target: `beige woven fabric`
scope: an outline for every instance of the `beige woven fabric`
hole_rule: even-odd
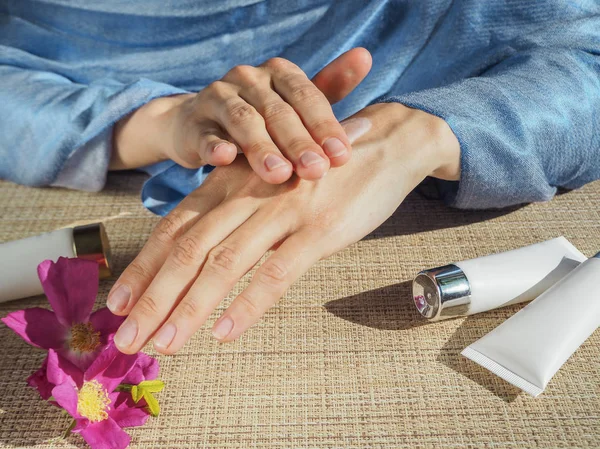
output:
[[[284,300],[238,342],[220,345],[211,338],[208,326],[201,330],[179,355],[159,358],[167,389],[158,395],[164,412],[143,427],[129,430],[134,448],[221,448],[286,447],[339,448],[600,448],[600,332],[596,332],[561,369],[541,396],[534,400],[463,357],[459,352],[518,310],[519,306],[429,325],[418,317],[410,300],[409,280],[421,269],[506,250],[563,235],[589,257],[600,249],[600,181],[547,202],[504,212],[467,212],[450,209],[435,201],[411,194],[395,215],[373,235],[317,265],[289,290]],[[117,275],[141,248],[157,220],[138,201],[142,175],[121,174],[111,176],[106,189],[97,195],[54,189],[33,189],[0,182],[0,241],[22,238],[72,224],[104,220],[113,249]],[[55,408],[39,400],[23,381],[43,360],[42,352],[29,347],[2,324],[0,331],[0,447],[83,447],[80,437],[72,435],[64,446],[48,443],[69,421]],[[25,307],[45,305],[44,297],[0,304],[0,315]],[[113,280],[102,282],[97,306],[103,304]],[[577,298],[568,299],[577,307]]]

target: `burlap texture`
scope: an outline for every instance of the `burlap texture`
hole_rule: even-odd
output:
[[[534,400],[460,355],[460,351],[517,311],[519,306],[488,312],[473,317],[430,324],[419,318],[411,301],[409,280],[421,269],[507,250],[563,235],[589,257],[600,249],[600,181],[543,203],[505,211],[466,212],[448,208],[437,202],[412,193],[393,217],[369,237],[312,268],[261,321],[238,342],[220,345],[211,338],[208,323],[176,357],[158,357],[166,390],[159,394],[163,414],[143,427],[129,430],[134,448],[236,448],[269,447],[357,448],[370,447],[401,448],[600,448],[600,332],[596,332],[561,369],[541,396]],[[104,221],[114,250],[115,278],[101,283],[97,306],[103,305],[112,282],[139,250],[159,219],[145,210],[138,199],[143,176],[136,174],[111,175],[106,189],[97,195],[56,189],[33,189],[0,182],[0,242],[38,234],[71,224]],[[41,364],[43,352],[28,346],[2,324],[0,331],[0,447],[83,447],[82,439],[74,435],[64,444],[47,443],[69,423],[59,410],[41,401],[24,381]],[[0,304],[0,316],[17,309],[47,304],[41,297]],[[221,308],[246,284],[244,279]],[[565,298],[575,308],[579,298]]]

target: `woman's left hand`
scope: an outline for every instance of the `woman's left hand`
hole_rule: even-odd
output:
[[[215,338],[222,342],[233,341],[256,322],[282,296],[289,286],[315,263],[359,240],[388,219],[410,191],[428,175],[449,179],[459,179],[459,144],[447,124],[437,117],[395,103],[371,105],[343,123],[354,148],[354,157],[343,167],[331,169],[327,177],[317,181],[306,181],[295,176],[283,184],[271,185],[262,181],[243,158],[238,158],[233,164],[215,169],[202,186],[188,196],[168,215],[161,220],[141,252],[122,274],[109,295],[108,306],[117,315],[129,315],[114,338],[117,346],[124,353],[136,353],[152,338],[159,353],[171,354],[179,350],[202,325],[239,280],[272,248],[277,248],[257,270],[251,282],[214,324],[212,331]]]

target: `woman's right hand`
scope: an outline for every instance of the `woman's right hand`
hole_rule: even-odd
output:
[[[257,67],[243,65],[234,67],[222,78],[196,94],[187,94],[155,99],[118,123],[114,131],[114,146],[110,169],[123,169],[134,168],[169,159],[185,167],[196,168],[206,164],[218,166],[231,164],[240,150],[245,154],[252,169],[265,181],[272,184],[279,184],[289,179],[294,171],[303,179],[320,179],[331,166],[341,166],[350,159],[351,146],[346,134],[333,113],[330,105],[345,97],[364,79],[371,67],[370,53],[362,48],[356,48],[342,55],[327,66],[311,81],[298,66],[282,58],[274,58]]]

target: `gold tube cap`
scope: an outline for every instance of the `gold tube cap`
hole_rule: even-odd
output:
[[[75,256],[79,258],[96,261],[99,266],[99,278],[104,279],[111,276],[111,258],[110,245],[103,223],[94,223],[88,225],[78,226],[73,228],[73,236]]]

